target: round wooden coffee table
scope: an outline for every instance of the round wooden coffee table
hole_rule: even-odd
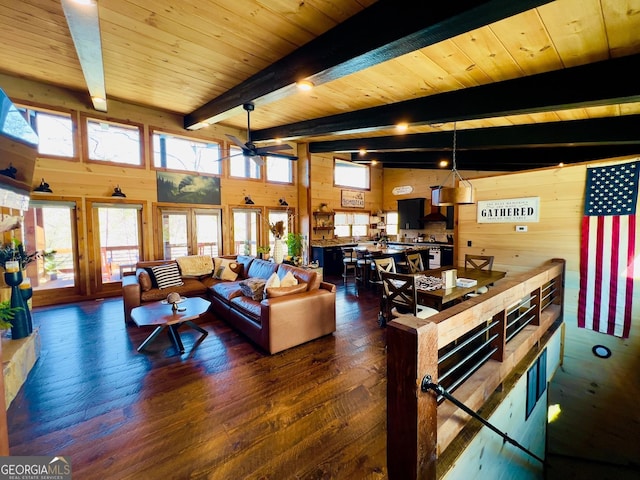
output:
[[[186,298],[178,304],[179,311],[172,311],[172,305],[161,301],[151,303],[132,308],[131,317],[138,327],[149,326],[156,326],[155,330],[147,337],[137,349],[138,353],[142,350],[151,342],[166,328],[170,339],[179,353],[184,353],[184,348],[178,330],[181,325],[185,324],[191,328],[201,333],[200,341],[209,334],[208,332],[197,325],[194,321],[207,312],[211,302],[199,297],[194,297],[190,298]]]

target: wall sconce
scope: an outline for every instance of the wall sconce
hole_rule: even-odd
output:
[[[114,189],[114,190],[111,196],[114,197],[119,197],[126,198],[126,196],[122,191],[119,186],[118,184]]]
[[[284,197],[283,197],[279,199],[279,205],[282,206],[289,206],[288,201],[287,203]]]
[[[246,206],[247,205],[251,205],[255,204],[253,200],[252,200],[250,196],[245,196],[244,201]]]
[[[43,177],[40,184],[33,190],[34,192],[43,193],[53,193],[52,189],[50,188],[49,184],[44,181]]]

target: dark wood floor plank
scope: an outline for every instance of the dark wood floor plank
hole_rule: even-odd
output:
[[[379,299],[375,290],[345,288],[339,276],[330,280],[337,284],[337,333],[271,356],[260,351],[245,338],[215,316],[207,315],[200,323],[210,334],[192,350],[200,334],[184,328],[185,355],[177,355],[167,337],[161,335],[143,354],[135,351],[151,330],[123,324],[122,300],[114,299],[34,309],[34,323],[40,327],[42,355],[8,411],[11,455],[64,455],[71,459],[75,479],[84,479],[268,479],[386,479],[386,330],[378,327]],[[579,466],[571,465],[572,473],[581,472]]]
[[[385,332],[377,327],[377,294],[365,291],[357,298],[351,285],[348,291],[339,290],[338,333],[272,356],[266,355],[212,314],[201,323],[210,336],[191,350],[200,335],[185,328],[183,335],[186,353],[177,356],[168,338],[161,336],[142,354],[135,350],[151,331],[122,323],[122,302],[118,299],[36,309],[33,314],[42,336],[42,356],[9,411],[11,454],[16,455],[68,455],[77,478],[327,478],[354,478],[352,463],[361,466],[360,475],[370,470],[376,478],[386,477]]]

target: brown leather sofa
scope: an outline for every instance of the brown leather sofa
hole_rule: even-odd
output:
[[[138,262],[135,274],[123,276],[123,300],[125,321],[130,322],[132,309],[145,303],[162,300],[172,291],[184,296],[200,296],[211,301],[211,311],[269,353],[273,354],[331,333],[336,330],[335,285],[319,280],[316,271],[283,264],[277,264],[247,256],[237,256],[236,261],[239,265],[237,279],[233,281],[215,279],[211,274],[197,277],[181,277],[184,285],[162,289],[143,287],[140,280],[148,267],[176,262],[172,260]],[[272,294],[267,298],[256,300],[244,294],[240,282],[247,279],[268,279],[275,271],[281,279],[289,272],[299,281],[294,293],[287,293],[287,289],[268,289]]]

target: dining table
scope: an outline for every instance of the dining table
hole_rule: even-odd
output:
[[[442,310],[446,304],[461,299],[468,294],[476,292],[481,287],[490,285],[506,276],[507,272],[494,270],[482,270],[451,266],[444,266],[436,269],[432,269],[416,273],[417,276],[422,276],[424,281],[417,281],[417,292],[419,304]],[[442,272],[454,269],[456,270],[456,275],[458,279],[462,278],[474,280],[478,283],[470,287],[455,286],[450,288],[434,288],[438,284],[437,280],[442,278]],[[422,288],[421,285],[430,284],[430,287]]]

